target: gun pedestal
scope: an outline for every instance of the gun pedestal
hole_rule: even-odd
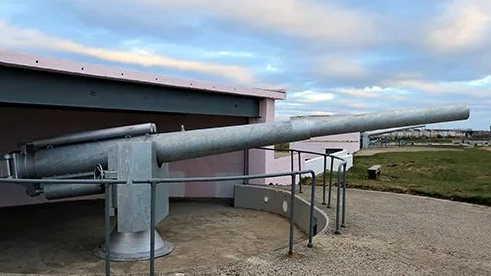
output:
[[[110,236],[110,259],[116,261],[127,261],[146,260],[150,259],[150,231],[155,231],[155,244],[154,257],[161,257],[172,252],[174,247],[170,242],[164,241],[157,231],[151,228],[151,186],[147,184],[135,184],[129,181],[125,184],[111,186],[110,201],[117,217],[117,223]],[[107,174],[122,180],[133,179],[149,179],[168,175],[168,168],[167,163],[159,168],[153,144],[152,142],[122,142],[115,145],[108,154],[108,167],[112,174]],[[165,184],[156,184],[155,224],[159,223],[168,215],[169,195]],[[104,244],[94,251],[95,255],[104,259],[106,249]]]
[[[118,232],[116,227],[111,234],[110,239],[110,257],[112,261],[133,261],[146,260],[150,259],[150,230],[146,230],[138,232]],[[155,248],[154,253],[155,258],[164,256],[171,253],[174,249],[173,244],[167,241],[164,241],[155,229]],[[104,259],[106,250],[104,243],[101,247],[94,250],[94,254],[98,257]]]

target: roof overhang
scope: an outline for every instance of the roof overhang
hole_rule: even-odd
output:
[[[233,86],[200,81],[172,78],[152,73],[135,71],[100,65],[49,58],[41,56],[0,50],[0,80],[2,84],[2,93],[0,93],[0,103],[46,105],[72,107],[113,109],[143,111],[225,115],[234,116],[255,117],[259,116],[259,101],[265,98],[280,100],[286,98],[286,93],[281,90],[274,90]]]

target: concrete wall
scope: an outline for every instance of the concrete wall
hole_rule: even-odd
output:
[[[305,161],[305,165],[304,168],[308,170],[312,170],[317,174],[321,174],[324,170],[324,157],[320,156],[322,157],[316,157]],[[346,151],[342,151],[331,154],[333,155],[343,159],[343,160],[347,162],[347,166],[346,169],[349,170],[353,165],[353,155],[350,153]],[[337,172],[339,166],[342,162],[341,160],[335,159],[334,158],[333,167],[333,172]],[[327,158],[326,161],[326,171],[330,170],[331,162],[331,158]]]
[[[295,149],[309,151],[319,152],[324,153],[326,148],[341,148],[352,154],[360,150],[360,135],[359,131],[354,133],[350,133],[335,135],[325,136],[321,137],[317,137],[304,141],[294,142],[290,144],[290,148]]]
[[[152,122],[156,123],[159,132],[179,131],[182,123],[187,130],[214,127],[248,124],[247,118],[220,116],[161,114],[118,112],[59,110],[52,110],[45,108],[25,108],[0,106],[0,127],[2,134],[0,141],[0,153],[17,150],[17,144],[39,138],[66,134],[74,132],[133,124]],[[238,175],[243,174],[244,156],[243,151],[171,163],[170,168],[171,175],[184,177],[230,175]],[[232,197],[234,183],[212,182],[207,183],[194,183],[176,184],[171,189],[171,196],[201,197],[208,196],[212,197],[221,196]],[[0,189],[0,206],[4,206],[39,203],[46,201],[41,197],[31,198],[25,194],[25,190],[22,186],[14,184],[1,184]],[[255,163],[256,170],[261,169],[261,163]]]
[[[324,158],[321,156],[309,154],[301,154],[301,158],[300,165],[302,170],[313,170],[317,175],[323,172],[323,167]],[[291,156],[286,156],[271,160],[268,165],[269,173],[278,173],[291,171]],[[291,176],[280,176],[282,177],[270,178],[266,184],[281,185],[291,185]],[[344,150],[333,154],[347,161],[347,170],[353,166],[353,155],[349,152]],[[298,154],[294,154],[293,170],[298,171],[299,169]],[[337,171],[338,166],[342,161],[335,159],[333,171]],[[297,175],[295,179],[296,183],[298,183],[301,177],[310,177],[310,175],[305,175],[299,176]],[[327,158],[326,162],[327,170],[330,170],[330,158]],[[256,184],[255,180],[251,180],[250,183]],[[317,152],[323,152],[322,150]]]
[[[353,158],[352,154],[360,150],[360,135],[357,131],[356,133],[350,133],[337,135],[333,135],[313,138],[309,140],[290,143],[290,149],[294,149],[321,153],[325,153],[325,150],[329,148],[344,149],[336,155],[348,161],[347,170],[353,166]],[[291,170],[291,157],[287,156],[275,159],[274,156],[266,159],[267,163],[266,165],[267,173],[274,173],[287,172]],[[301,156],[300,165],[302,170],[308,170],[312,169],[317,174],[322,173],[323,169],[323,158],[317,155],[302,153]],[[291,185],[291,176],[284,176],[279,177],[266,179],[265,184],[263,181],[251,180],[251,183],[258,184]],[[294,154],[293,170],[299,170],[298,153]],[[250,153],[260,154],[266,151],[254,149]],[[303,177],[307,175],[296,176],[296,182],[298,183],[300,177]],[[328,157],[327,169],[330,170],[330,161]],[[335,161],[335,166],[334,171],[336,171],[339,161]],[[275,154],[271,151],[267,152],[271,155]]]
[[[265,211],[283,216],[288,218],[290,217],[291,195],[290,191],[281,190],[268,187],[241,185],[236,185],[235,188],[234,207],[252,209]],[[303,232],[308,233],[309,231],[310,215],[310,203],[302,198],[296,196],[295,199],[294,222]],[[317,207],[314,207],[314,235],[326,231],[329,221],[327,214]]]

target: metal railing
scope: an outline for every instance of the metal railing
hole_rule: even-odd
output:
[[[155,192],[157,184],[172,183],[198,182],[217,181],[244,180],[266,178],[271,178],[290,175],[292,179],[290,205],[290,214],[289,255],[293,255],[294,235],[294,219],[296,184],[295,179],[296,175],[311,174],[313,181],[310,203],[310,211],[308,241],[307,247],[312,248],[313,244],[314,214],[315,190],[315,172],[311,170],[299,171],[290,172],[254,175],[214,177],[175,178],[163,178],[137,179],[130,181],[135,184],[144,184],[151,185],[151,200],[150,207],[151,213],[150,230],[150,276],[155,274],[155,217],[155,209],[156,201]],[[110,215],[110,185],[128,184],[128,180],[94,179],[0,179],[0,183],[33,184],[42,184],[46,183],[55,184],[99,184],[104,185],[105,195],[104,227],[105,237],[105,275],[110,275]]]
[[[340,227],[345,228],[346,226],[346,216],[345,212],[346,208],[346,171],[347,161],[330,153],[323,153],[294,149],[278,149],[262,147],[254,148],[254,149],[274,151],[285,152],[290,152],[291,164],[291,171],[294,172],[294,153],[298,153],[298,170],[301,170],[301,153],[316,155],[319,156],[323,156],[323,182],[322,189],[323,187],[322,205],[326,205],[326,185],[327,157],[331,158],[329,174],[330,174],[328,189],[328,197],[327,208],[331,208],[333,174],[334,162],[335,159],[340,161],[337,172],[337,190],[336,213],[336,225],[335,234],[340,234]],[[299,179],[299,193],[302,193],[302,188],[301,179]],[[312,186],[315,186],[315,177],[312,177]],[[341,180],[343,184],[342,191],[343,189],[342,198],[340,194],[341,190]],[[341,169],[343,172],[342,181],[340,175]],[[342,210],[341,223],[340,222],[340,213]],[[245,164],[249,162],[244,162]],[[342,206],[340,206],[342,202]]]

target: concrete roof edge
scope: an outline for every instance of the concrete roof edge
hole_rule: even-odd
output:
[[[0,49],[0,65],[46,71],[64,74],[76,75],[88,77],[100,78],[121,81],[180,88],[205,91],[215,93],[221,93],[254,97],[282,100],[286,99],[286,92],[282,89],[266,89],[227,85],[196,80],[190,80],[168,77],[153,73],[131,70],[115,67],[96,64],[44,57],[45,56],[8,51]]]

